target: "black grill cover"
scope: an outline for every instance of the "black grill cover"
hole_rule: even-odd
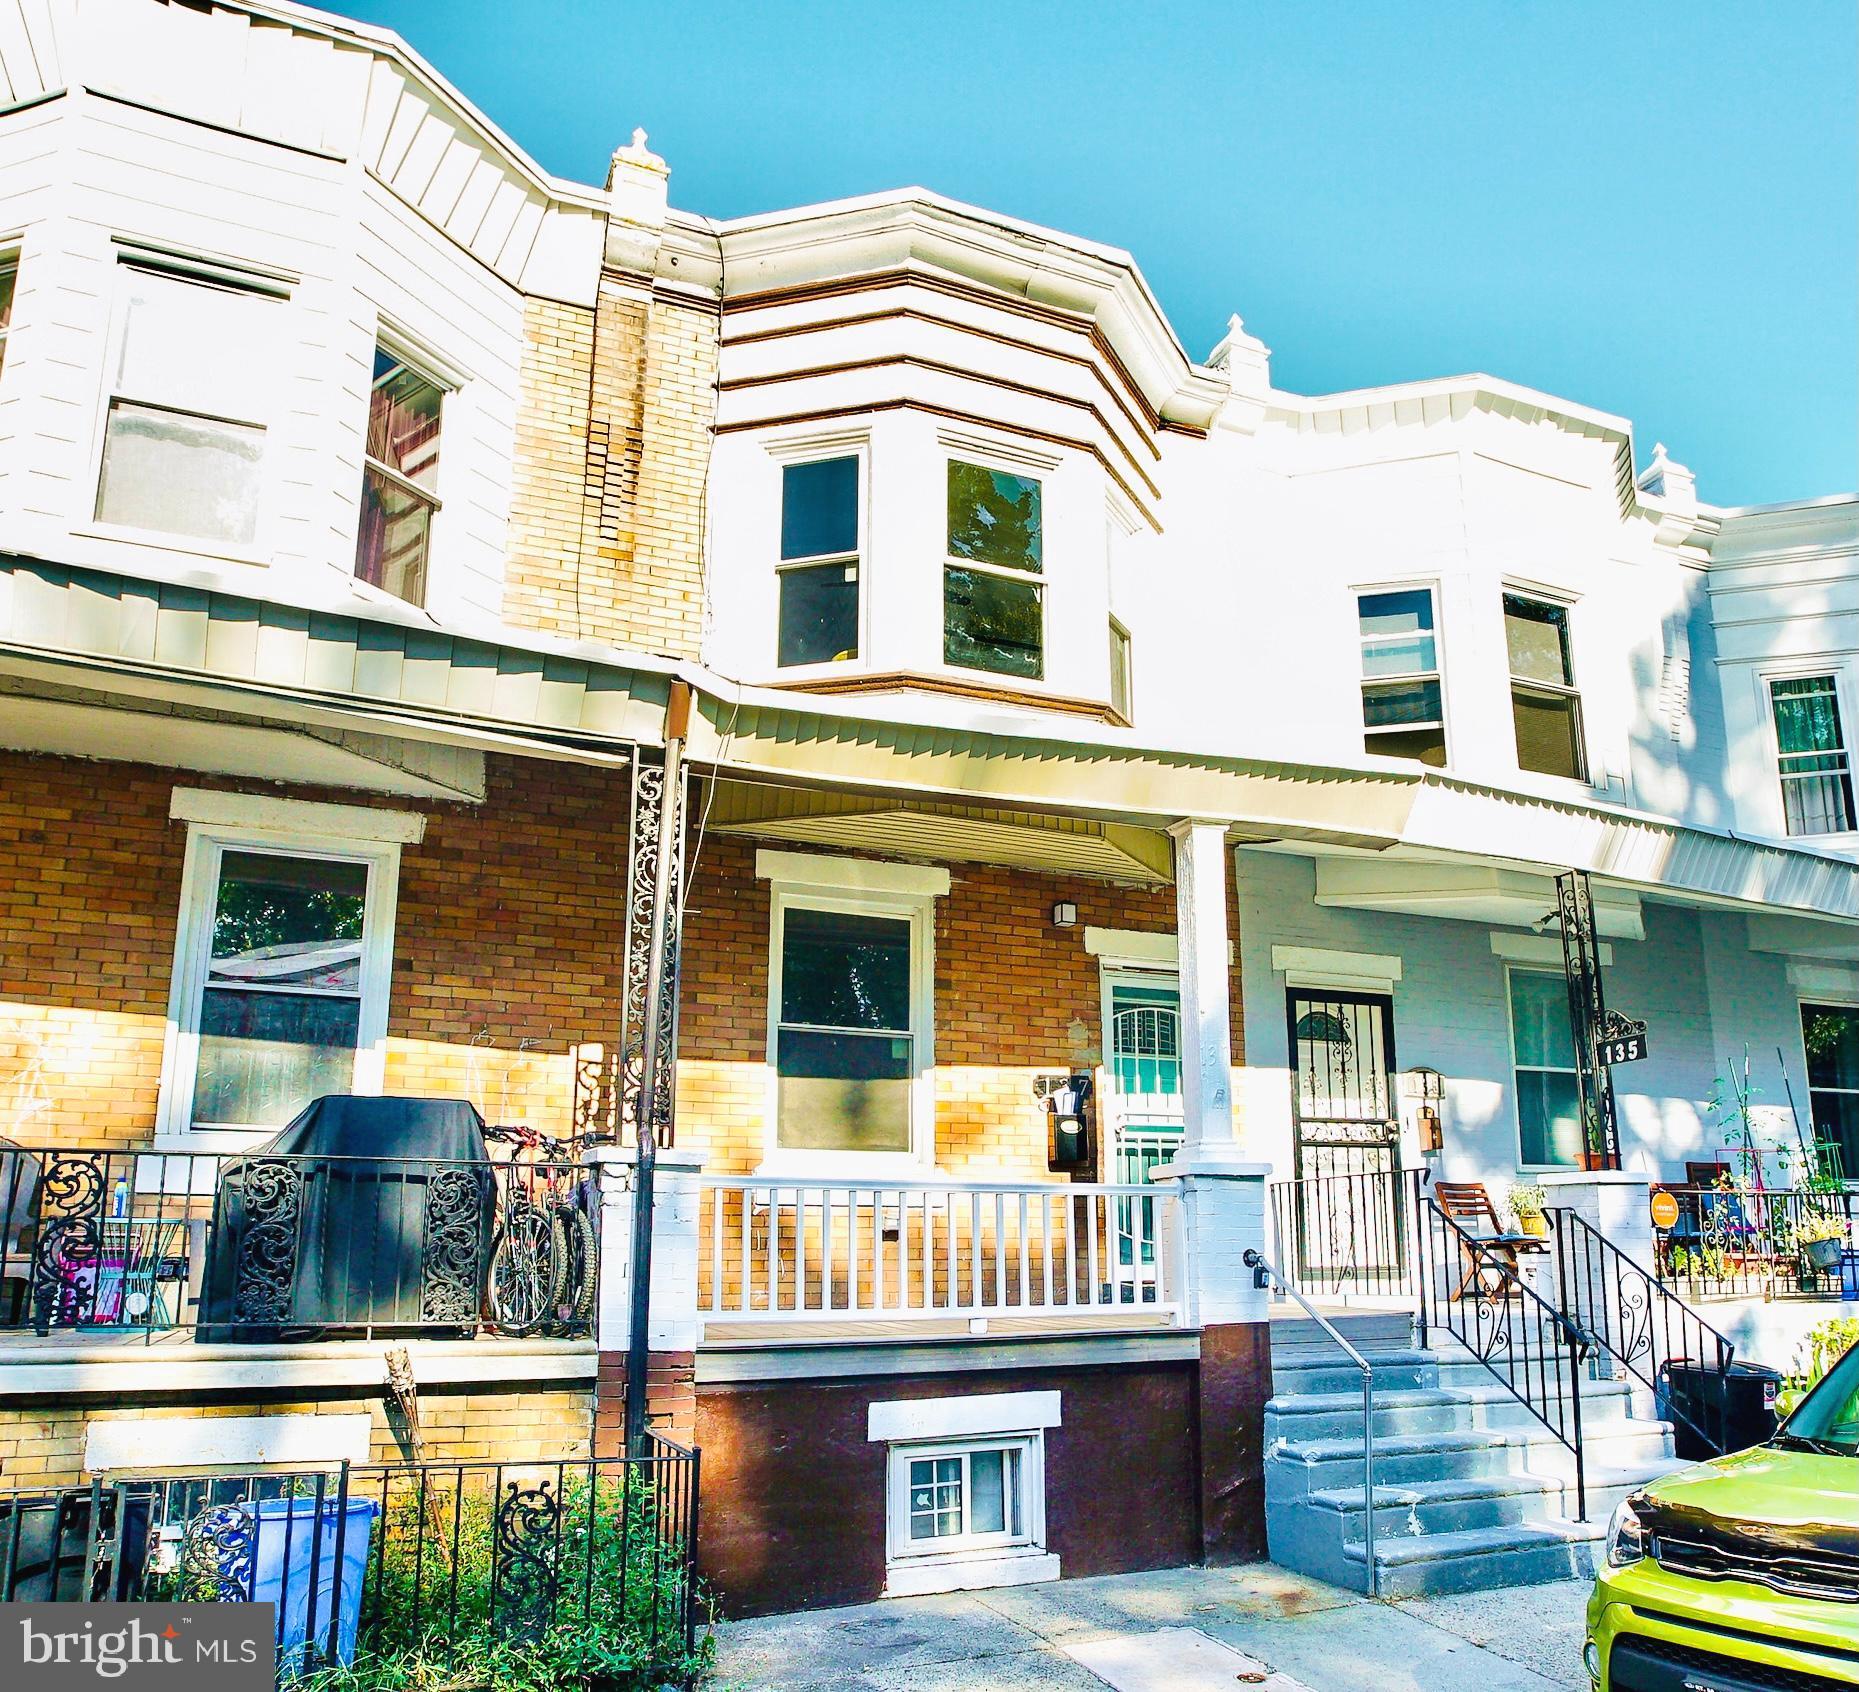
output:
[[[468,1335],[476,1328],[494,1224],[495,1182],[478,1111],[465,1100],[327,1095],[314,1101],[264,1147],[222,1164],[197,1329],[201,1341],[305,1340],[360,1331]]]

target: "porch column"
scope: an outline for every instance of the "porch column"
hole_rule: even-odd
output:
[[[701,1154],[682,1147],[659,1148],[656,1159],[648,1353],[647,1413],[651,1421],[676,1438],[688,1439],[694,1425],[694,1355],[698,1336],[700,1185]],[[600,1244],[596,1333],[598,1361],[595,1415],[595,1450],[600,1455],[618,1454],[624,1447],[624,1402],[629,1333],[636,1147],[608,1145],[590,1154],[600,1173]]]
[[[1594,1232],[1566,1223],[1558,1226],[1553,1248],[1558,1258],[1547,1262],[1544,1273],[1557,1283],[1544,1292],[1553,1304],[1565,1287],[1570,1312],[1581,1325],[1617,1346],[1627,1345],[1635,1321],[1638,1295],[1630,1275],[1623,1285],[1609,1245],[1649,1278],[1656,1278],[1649,1173],[1634,1171],[1561,1171],[1540,1176],[1548,1209],[1572,1213]],[[1606,1370],[1608,1359],[1596,1359],[1597,1368]]]
[[[1237,1156],[1232,1100],[1232,1069],[1227,862],[1224,824],[1186,819],[1173,825],[1181,1022],[1186,1049],[1183,1054],[1184,1151],[1193,1156],[1206,1149],[1213,1157]]]
[[[1173,1232],[1163,1243],[1179,1276],[1184,1320],[1201,1333],[1198,1376],[1203,1555],[1210,1564],[1240,1563],[1264,1555],[1263,1410],[1271,1391],[1268,1304],[1242,1259],[1249,1248],[1267,1250],[1265,1189],[1270,1166],[1242,1159],[1233,1112],[1227,857],[1224,824],[1189,819],[1174,825],[1183,1073],[1184,1131],[1180,1153],[1152,1177],[1174,1189]]]

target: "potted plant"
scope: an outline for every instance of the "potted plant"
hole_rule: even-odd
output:
[[[1583,1171],[1590,1172],[1604,1170],[1607,1166],[1607,1156],[1599,1113],[1591,1106],[1584,1106],[1584,1131],[1583,1144],[1580,1156],[1580,1166]]]
[[[1818,1272],[1829,1272],[1839,1268],[1847,1234],[1847,1225],[1843,1217],[1822,1212],[1811,1212],[1804,1216],[1796,1229],[1796,1240],[1807,1263]]]
[[[1546,1197],[1543,1187],[1536,1183],[1520,1183],[1511,1186],[1508,1197],[1508,1207],[1518,1232],[1539,1239],[1549,1237],[1550,1227],[1545,1211]]]

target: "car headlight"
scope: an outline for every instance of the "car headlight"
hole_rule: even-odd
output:
[[[1612,1513],[1606,1536],[1606,1561],[1609,1567],[1620,1568],[1643,1559],[1646,1554],[1644,1526],[1629,1500],[1623,1500]]]

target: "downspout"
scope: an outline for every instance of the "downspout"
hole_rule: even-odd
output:
[[[673,880],[683,822],[681,795],[684,742],[688,731],[692,694],[687,682],[673,681],[665,716],[664,777],[661,798],[644,1009],[640,1085],[636,1118],[637,1161],[635,1171],[625,1412],[626,1450],[634,1457],[644,1456],[649,1345],[650,1289],[660,1073],[659,1054],[663,1025],[667,927],[676,919]]]

